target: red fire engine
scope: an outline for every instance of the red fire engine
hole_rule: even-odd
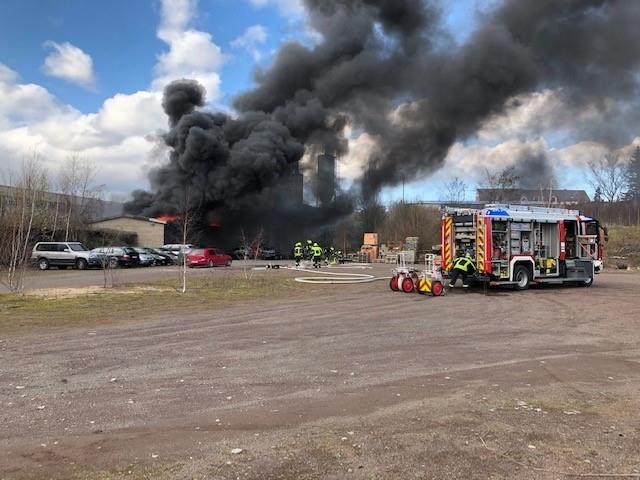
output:
[[[476,268],[474,280],[495,285],[511,285],[522,290],[528,288],[531,283],[552,283],[561,284],[570,282],[590,286],[602,267],[602,249],[605,233],[597,220],[583,215],[574,210],[516,205],[495,204],[479,209],[445,208],[441,223],[442,257],[442,270],[446,276],[453,268],[453,263],[457,255],[467,253],[474,257]]]

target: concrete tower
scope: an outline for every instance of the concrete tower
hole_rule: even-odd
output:
[[[326,152],[317,156],[317,190],[316,195],[319,207],[329,204],[334,201],[336,192],[336,156]]]

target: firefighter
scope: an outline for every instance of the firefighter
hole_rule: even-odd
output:
[[[317,242],[315,242],[312,246],[312,255],[314,268],[320,268],[320,264],[323,254],[323,249],[319,246]]]
[[[472,257],[469,253],[463,255],[462,252],[454,262],[452,271],[450,275],[449,288],[454,288],[458,278],[462,276],[463,287],[468,287],[468,275],[475,273],[475,268]]]
[[[306,243],[306,244],[303,251],[304,251],[304,258],[307,260],[311,260],[313,257],[313,241],[307,238]]]
[[[299,267],[303,256],[303,253],[302,242],[299,241],[295,243],[293,251],[293,255],[296,263],[296,267]]]
[[[335,251],[334,247],[329,247],[331,248],[324,249],[324,259],[325,265],[329,265],[330,263],[334,263],[334,259]]]

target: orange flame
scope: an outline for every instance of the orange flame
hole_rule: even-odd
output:
[[[164,214],[157,217],[155,218],[158,220],[166,222],[171,222],[177,220],[181,218],[181,216],[177,214]]]

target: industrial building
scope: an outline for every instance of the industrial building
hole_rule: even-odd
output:
[[[158,219],[131,215],[119,215],[91,223],[90,228],[96,231],[113,232],[129,234],[136,240],[135,242],[138,246],[153,247],[159,247],[165,244],[165,230],[167,222]]]
[[[588,194],[583,190],[551,189],[521,189],[519,188],[507,189],[478,188],[476,192],[476,201],[482,204],[487,203],[508,203],[545,206],[569,206],[591,202]]]

